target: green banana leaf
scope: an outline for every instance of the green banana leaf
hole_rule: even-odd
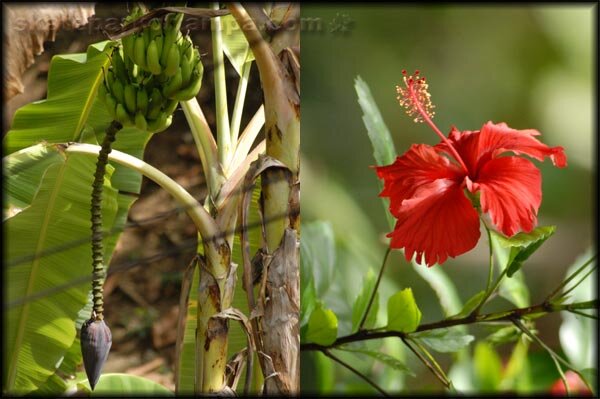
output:
[[[54,373],[59,363],[75,339],[76,332],[75,323],[79,312],[86,304],[88,299],[91,252],[89,242],[80,239],[90,235],[91,224],[89,214],[91,187],[95,165],[94,158],[77,155],[71,155],[47,168],[40,186],[30,206],[6,221],[4,226],[8,239],[6,256],[7,290],[7,304],[5,312],[6,330],[8,339],[5,354],[6,369],[3,377],[6,389],[10,392],[26,393],[35,389]],[[109,229],[115,226],[118,207],[117,192],[106,181],[103,196],[103,215],[105,227]],[[106,253],[111,254],[115,241],[115,236],[105,238]],[[68,242],[78,243],[76,245],[64,246]],[[82,281],[77,286],[73,281]]]

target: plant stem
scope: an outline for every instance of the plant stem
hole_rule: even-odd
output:
[[[232,115],[231,126],[231,143],[237,143],[241,122],[249,78],[252,62],[248,61],[243,63],[241,72]],[[250,51],[248,46],[243,60],[246,60]]]
[[[390,396],[377,384],[362,373],[350,365],[334,355],[330,351],[326,350],[322,352],[327,356],[333,360],[346,368],[358,376],[365,381],[374,388],[385,397]]]
[[[102,196],[104,184],[104,178],[109,155],[112,149],[112,144],[116,138],[116,133],[124,127],[118,121],[114,121],[107,127],[98,156],[92,187],[91,204],[92,255],[92,264],[94,277],[92,282],[93,302],[93,317],[97,320],[103,320],[103,285],[106,274],[106,268],[104,264],[103,231],[102,233]]]
[[[484,226],[487,234],[488,239],[489,253],[489,264],[488,279],[486,287],[486,292],[489,292],[490,290],[493,279],[494,271],[494,260],[493,245],[492,241],[491,232],[490,230],[484,222]]]
[[[598,254],[595,254],[578,269],[562,282],[559,285],[551,294],[547,296],[546,302],[551,302],[554,298],[560,291],[564,287],[571,281],[590,264],[596,259],[597,255]]]
[[[209,196],[214,200],[218,193],[225,179],[222,169],[217,160],[217,147],[209,126],[196,98],[190,100],[180,102],[195,142],[208,183]]]
[[[367,318],[375,298],[384,272],[388,257],[391,252],[391,247],[388,246],[385,253],[380,270],[379,271],[376,282],[370,297],[367,307],[359,324],[358,329],[359,331],[362,330]]]
[[[204,240],[218,239],[220,235],[218,227],[212,218],[200,203],[179,184],[156,168],[137,158],[125,153],[119,151],[113,150],[109,156],[110,160],[137,171],[162,187],[178,201],[186,211],[193,221]],[[75,153],[87,154],[91,156],[97,156],[100,150],[99,146],[88,144],[75,143],[70,145],[65,151]]]
[[[218,155],[220,164],[225,168],[229,164],[229,160],[234,149],[232,146],[231,137],[229,127],[229,119],[227,103],[226,80],[225,73],[223,47],[221,17],[216,17],[211,19],[212,35],[212,46],[214,74],[216,109],[217,129]],[[219,2],[211,3],[210,7],[215,10],[219,9]]]
[[[442,384],[448,388],[450,384],[442,373],[441,375],[438,370],[415,348],[411,344],[410,342],[414,342],[404,337],[400,337],[402,341],[428,369],[433,373],[436,378],[442,382]]]
[[[228,169],[232,174],[245,159],[265,122],[264,105],[261,105],[245,128],[237,143],[237,146]]]

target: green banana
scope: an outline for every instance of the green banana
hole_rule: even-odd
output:
[[[157,133],[162,131],[166,129],[171,125],[172,121],[172,116],[162,112],[157,119],[151,120],[153,121],[148,121],[148,132],[153,133]]]
[[[195,68],[190,82],[188,86],[172,95],[171,98],[180,101],[186,101],[191,99],[195,97],[198,93],[201,87],[203,72],[203,68]]]
[[[139,130],[146,131],[147,129],[147,122],[142,112],[140,111],[138,111],[135,115],[135,125]]]
[[[178,69],[180,62],[180,57],[179,52],[177,46],[171,46],[165,67],[164,71],[165,75],[170,77],[175,75]]]
[[[106,93],[105,97],[105,101],[108,112],[110,116],[114,119],[116,119],[116,112],[117,102],[115,98],[109,93]]]
[[[157,46],[156,40],[152,40],[147,48],[146,61],[147,66],[151,73],[155,75],[159,75],[162,71],[159,61]]]
[[[147,47],[152,39],[151,36],[151,31],[149,27],[147,27],[143,30],[142,34],[144,41],[145,47]]]
[[[162,24],[158,18],[155,18],[151,20],[148,30],[149,28],[150,30],[150,37],[152,40],[160,36],[162,36],[163,32],[162,28]]]
[[[149,105],[148,110],[146,116],[150,119],[156,119],[161,111],[164,100],[162,94],[158,88],[154,88],[151,93]]]
[[[192,62],[188,59],[186,55],[184,55],[182,61],[181,59],[182,81],[182,87],[186,87],[188,84],[190,80],[194,66]]]
[[[164,36],[162,52],[161,53],[160,62],[163,67],[166,67],[168,58],[170,54],[170,49],[175,45],[179,35],[181,34],[179,32],[183,18],[183,14],[171,14],[166,15],[165,19]]]
[[[162,50],[163,46],[164,37],[161,33],[161,35],[156,37],[154,40],[156,42],[157,52],[157,58],[160,66],[160,59],[162,54]]]
[[[125,109],[124,105],[120,103],[116,105],[116,120],[124,125],[131,125],[131,121],[129,115]]]
[[[134,55],[134,62],[140,67],[145,70],[146,68],[146,44],[143,35],[138,35],[135,40]]]
[[[174,76],[173,75],[163,88],[162,93],[166,98],[172,98],[172,95],[176,93],[181,87],[182,79],[181,68],[177,68],[177,70]]]
[[[128,59],[133,60],[134,37],[134,35],[132,34],[122,38],[121,41],[123,46],[123,50],[124,54]]]
[[[105,79],[107,86],[107,87],[110,91],[112,86],[113,86],[115,79],[115,77],[111,69],[106,69],[104,73],[105,75]]]
[[[136,103],[136,90],[134,86],[130,84],[126,84],[124,88],[124,103],[126,108],[129,113],[133,114],[135,113],[137,108]]]
[[[164,107],[164,112],[168,115],[172,115],[176,108],[179,103],[179,101],[178,100],[168,100]]]
[[[104,103],[106,102],[106,95],[108,92],[105,85],[105,82],[101,81],[98,87],[97,94],[97,98]]]
[[[128,81],[128,76],[127,69],[124,62],[119,50],[116,50],[113,54],[112,58],[114,71],[116,77],[124,83]]]
[[[117,101],[117,102],[122,103],[124,102],[124,89],[123,85],[120,80],[116,79],[110,88],[113,95]]]
[[[137,92],[137,96],[136,100],[137,110],[143,112],[141,113],[145,115],[148,109],[148,101],[149,103],[148,95],[146,90],[142,88],[140,88]]]

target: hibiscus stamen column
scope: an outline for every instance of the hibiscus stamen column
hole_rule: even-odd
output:
[[[419,70],[415,71],[414,76],[407,76],[407,71],[402,69],[403,79],[406,88],[396,85],[396,90],[398,94],[397,98],[401,106],[405,108],[408,115],[415,118],[412,120],[416,123],[426,122],[448,147],[454,157],[464,170],[468,171],[467,167],[459,154],[449,141],[437,126],[433,123],[432,119],[435,114],[433,110],[435,107],[431,102],[428,90],[428,85],[424,77],[419,77]]]

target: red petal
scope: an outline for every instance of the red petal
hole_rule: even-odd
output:
[[[433,147],[423,144],[415,144],[403,155],[397,158],[393,164],[375,168],[379,178],[384,180],[384,187],[379,196],[390,198],[390,212],[395,216],[397,216],[404,200],[412,197],[421,186],[426,185],[436,180],[445,178],[455,180],[460,182],[463,178],[463,173],[460,167],[450,162],[449,159],[437,153]]]
[[[537,212],[541,203],[542,196],[541,189],[541,173],[532,162],[526,159],[517,157],[502,157],[491,160],[484,164],[475,183],[470,188],[473,192],[478,190],[481,192],[480,201],[483,212],[488,212],[494,225],[506,235],[511,236],[522,230],[529,233],[537,223]]]
[[[536,139],[535,137],[541,134],[535,129],[517,130],[508,127],[505,123],[495,124],[488,122],[482,128],[479,135],[478,158],[480,167],[491,158],[495,158],[505,152],[510,151],[518,155],[525,154],[530,156],[542,162],[545,157],[550,157],[554,165],[561,168],[566,166],[567,162],[563,147],[549,147]]]
[[[454,147],[461,157],[469,171],[475,171],[477,166],[478,158],[479,131],[460,131],[456,129],[453,125],[447,139],[453,147]],[[434,147],[439,151],[443,151],[453,157],[453,156],[446,143],[443,141]]]
[[[480,236],[478,215],[471,203],[466,197],[459,183],[453,180],[445,179],[439,179],[421,186],[415,193],[413,197],[404,201],[397,215],[397,221],[394,231],[387,235],[392,238],[391,243],[391,248],[405,248],[405,257],[409,262],[416,252],[416,261],[423,264],[423,257],[427,265],[441,264],[449,257],[455,257],[472,249],[476,244]]]

